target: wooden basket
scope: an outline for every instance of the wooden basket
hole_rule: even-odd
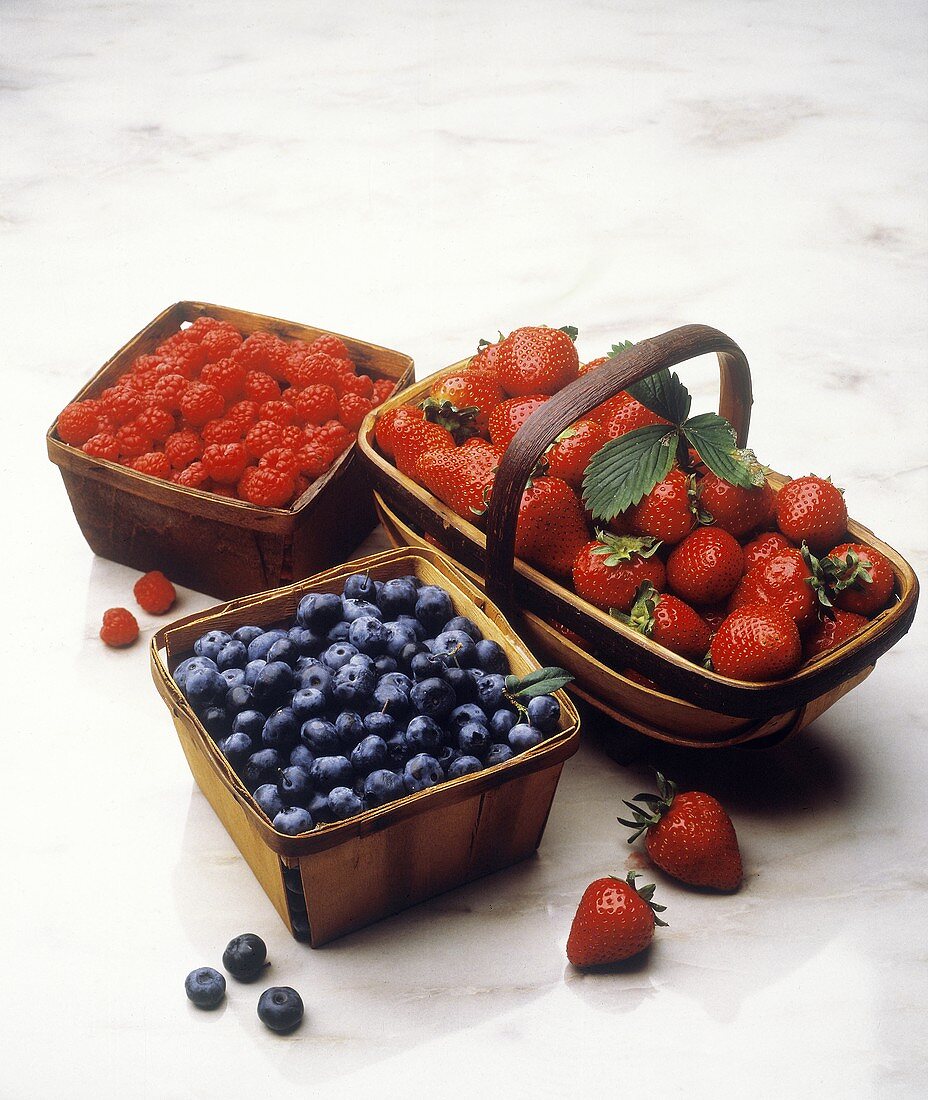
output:
[[[673,744],[713,748],[745,743],[772,744],[801,729],[869,674],[878,657],[906,633],[913,619],[919,584],[908,562],[855,520],[847,524],[851,538],[871,545],[887,557],[896,573],[896,600],[855,637],[803,667],[793,676],[770,683],[748,683],[721,676],[679,657],[602,612],[521,560],[513,560],[518,506],[530,470],[562,430],[612,396],[655,371],[713,351],[718,356],[721,374],[720,413],[734,425],[739,446],[746,445],[752,401],[750,371],[741,349],[723,334],[706,326],[686,326],[635,345],[561,391],[532,415],[507,449],[497,474],[484,533],[401,473],[375,449],[376,417],[397,405],[421,401],[434,381],[433,376],[377,409],[362,425],[358,446],[371,471],[381,506],[381,518],[395,542],[418,544],[426,534],[436,539],[474,576],[485,579],[486,591],[547,659],[569,669],[578,679],[571,689],[625,725]],[[553,621],[570,628],[590,643],[578,648],[549,624]],[[656,683],[658,691],[639,684],[615,670],[634,670]],[[769,480],[777,489],[789,479],[773,473]]]
[[[114,462],[94,458],[60,440],[54,423],[46,434],[48,457],[59,467],[76,519],[91,549],[99,555],[143,571],[159,569],[179,584],[224,599],[269,588],[312,574],[343,560],[346,550],[356,546],[377,523],[370,491],[353,445],[287,509],[264,508],[160,480]],[[183,301],[170,306],[122,347],[72,400],[94,397],[120,377],[137,357],[148,353],[185,323],[205,315],[229,322],[246,335],[259,330],[309,342],[326,331],[266,316],[206,303]],[[406,355],[347,337],[342,337],[358,369],[374,377],[394,380],[398,391],[413,378],[413,360]]]
[[[577,751],[580,721],[572,702],[559,691],[562,713],[559,731],[534,748],[500,765],[436,786],[343,822],[321,825],[305,836],[291,837],[275,831],[205,729],[172,679],[171,670],[190,653],[194,640],[209,629],[232,630],[251,623],[270,626],[292,620],[301,597],[311,591],[339,591],[346,576],[362,570],[381,580],[410,574],[448,590],[456,613],[471,618],[485,634],[505,647],[515,674],[524,675],[540,666],[495,606],[437,550],[394,550],[355,561],[286,588],[245,598],[180,620],[159,631],[151,641],[151,667],[155,685],[171,712],[184,753],[196,781],[292,933],[316,946],[529,856],[539,845],[564,761]]]

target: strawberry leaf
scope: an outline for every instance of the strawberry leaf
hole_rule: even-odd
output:
[[[714,413],[705,413],[689,419],[682,427],[684,435],[708,468],[719,477],[730,484],[747,488],[755,487],[755,480],[750,461],[745,454],[737,449],[735,434],[728,421]]]
[[[577,327],[570,325],[563,326],[558,330],[564,333],[570,338],[572,342],[576,341],[579,331]]]
[[[615,344],[617,343],[612,344],[610,351],[610,356],[615,356],[635,346],[632,341],[626,341]]]
[[[691,397],[687,389],[680,381],[676,373],[671,374],[666,367],[628,387],[628,392],[643,405],[653,412],[674,424],[681,425],[688,417],[691,405]]]
[[[660,481],[670,472],[675,458],[679,435],[676,429],[663,425],[647,425],[608,442],[594,454],[586,470],[583,483],[583,501],[596,519],[607,521],[638,502]]]
[[[507,676],[505,683],[506,691],[513,700],[526,700],[539,695],[547,695],[559,690],[572,681],[574,677],[564,669],[553,666],[548,666],[532,672],[521,678],[511,675]]]

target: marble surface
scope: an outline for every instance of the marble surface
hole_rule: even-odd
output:
[[[773,753],[681,754],[590,726],[563,777],[538,857],[315,952],[292,942],[194,784],[147,672],[144,647],[106,653],[95,636],[103,609],[131,600],[132,571],[90,556],[41,439],[51,417],[110,353],[168,302],[191,296],[307,321],[411,352],[425,373],[468,353],[478,337],[525,323],[578,324],[585,356],[692,320],[718,325],[745,347],[757,378],[752,441],[761,456],[785,472],[826,471],[845,487],[852,511],[926,572],[926,509],[926,13],[914,2],[478,3],[80,3],[10,0],[0,7],[2,166],[3,429],[5,738],[0,1093],[3,1097],[238,1097],[302,1095],[586,1097],[657,1089],[665,1096],[918,1096],[928,1088],[917,1040],[926,1013],[925,615],[867,681],[794,742]],[[694,893],[656,876],[670,923],[646,958],[611,975],[583,976],[567,966],[563,946],[578,897],[591,878],[641,864],[613,819],[655,764],[724,798],[735,818],[748,874],[732,898]],[[201,1015],[183,1000],[182,977],[246,928],[267,937],[276,981],[302,989],[306,1026],[288,1040],[265,1033],[253,1013],[257,990],[237,986],[219,1014]],[[685,371],[703,409],[713,397],[713,368],[703,363]],[[185,591],[178,613],[213,602]]]

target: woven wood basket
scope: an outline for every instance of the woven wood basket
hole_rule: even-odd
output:
[[[60,440],[53,423],[46,436],[49,459],[59,467],[76,518],[86,540],[96,554],[142,571],[159,569],[179,584],[224,599],[269,588],[312,574],[343,560],[346,549],[357,545],[377,524],[370,489],[353,445],[287,509],[264,508],[163,481],[114,462],[94,458]],[[259,330],[310,342],[325,330],[207,303],[184,301],[172,304],[123,346],[72,400],[94,397],[124,373],[136,357],[150,352],[183,324],[206,314],[231,323],[246,335]],[[413,360],[404,354],[342,336],[357,368],[375,378],[391,378],[399,391],[413,378]]]
[[[380,581],[411,574],[449,591],[456,614],[467,616],[506,649],[513,671],[522,676],[540,666],[498,610],[441,552],[429,548],[393,550],[352,562],[286,588],[240,599],[177,621],[159,631],[152,640],[150,657],[153,679],[172,716],[186,759],[198,784],[292,933],[316,946],[529,856],[539,846],[564,761],[578,750],[580,717],[564,692],[557,693],[562,709],[560,730],[535,747],[502,764],[445,783],[342,822],[319,826],[308,834],[294,838],[275,831],[196,716],[170,675],[173,668],[190,653],[196,637],[211,629],[232,630],[251,623],[269,626],[291,622],[300,599],[309,591],[339,591],[348,574],[368,571]]]
[[[746,446],[752,400],[750,370],[742,350],[718,330],[692,324],[641,342],[564,389],[531,416],[508,448],[498,471],[486,521],[486,533],[454,513],[425,489],[403,475],[377,451],[373,440],[377,417],[396,405],[422,401],[434,381],[434,375],[379,408],[363,423],[358,444],[375,485],[382,522],[394,543],[420,545],[427,535],[443,546],[485,589],[515,625],[548,660],[569,669],[577,679],[571,690],[626,726],[672,744],[704,748],[775,744],[807,725],[869,674],[878,658],[907,632],[914,616],[919,587],[914,572],[902,556],[853,519],[847,524],[851,538],[873,546],[890,560],[896,576],[896,600],[854,638],[804,666],[795,675],[770,683],[748,683],[720,676],[674,654],[622,624],[513,555],[519,502],[528,476],[540,456],[564,429],[616,393],[658,370],[710,352],[718,355],[721,377],[719,411],[735,428],[739,446]],[[589,647],[579,648],[550,625],[561,623],[589,641]],[[640,684],[623,673],[630,669],[657,683],[657,691]],[[769,479],[776,489],[789,479],[773,473]]]

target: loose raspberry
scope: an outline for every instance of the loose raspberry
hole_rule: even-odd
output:
[[[161,571],[152,571],[143,575],[134,585],[133,592],[136,599],[142,609],[151,614],[162,614],[168,611],[173,605],[176,599],[176,591],[173,585]]]
[[[243,443],[237,442],[224,444],[214,444],[206,447],[203,453],[202,462],[213,480],[221,484],[235,484],[241,477],[249,460]]]
[[[98,415],[92,408],[88,408],[86,404],[78,402],[70,404],[62,411],[58,418],[57,427],[58,435],[64,442],[72,445],[81,446],[100,431],[100,420]]]
[[[139,632],[138,623],[134,616],[125,608],[111,608],[104,613],[102,624],[99,635],[106,645],[113,647],[121,647],[130,645],[137,639]]]
[[[244,473],[238,485],[238,492],[241,499],[258,506],[265,507],[282,508],[292,497],[294,486],[293,476],[269,467],[249,467]]]
[[[333,334],[326,333],[319,336],[314,340],[310,346],[311,352],[322,352],[334,358],[339,359],[350,360],[350,354],[346,346],[341,339]]]
[[[373,379],[368,375],[363,374],[357,375],[349,372],[343,374],[335,384],[335,388],[340,397],[350,393],[364,397],[370,400],[374,395]]]
[[[234,401],[241,394],[246,374],[245,369],[231,358],[225,358],[219,361],[206,364],[201,372],[200,379],[203,383],[214,386],[223,396],[228,401]]]
[[[332,463],[332,457],[325,444],[316,442],[307,444],[297,452],[297,461],[302,472],[308,477],[312,479],[319,477],[329,469]]]
[[[367,414],[372,410],[374,406],[370,399],[353,393],[347,393],[339,399],[339,419],[351,432],[356,433]]]
[[[128,465],[137,471],[147,475],[166,480],[171,476],[171,465],[167,456],[162,452],[148,452],[131,460]]]
[[[173,415],[167,411],[157,406],[151,406],[140,413],[134,422],[139,429],[151,435],[153,441],[163,441],[175,430],[175,421]]]
[[[120,450],[121,459],[132,459],[151,451],[153,439],[133,423],[119,428],[115,434]]]
[[[267,332],[258,332],[249,336],[234,353],[234,357],[248,370],[263,371],[277,379],[286,378],[287,362],[290,351],[289,345],[279,337]]]
[[[269,450],[282,445],[284,428],[272,421],[266,421],[260,420],[248,432],[245,438],[245,446],[248,454],[255,458],[259,458]]]
[[[144,409],[145,403],[140,394],[126,385],[122,384],[105,389],[100,396],[104,410],[116,423],[121,425],[135,419]]]
[[[242,390],[246,398],[259,404],[280,398],[281,392],[280,387],[273,377],[266,372],[253,370],[246,373]]]
[[[294,450],[285,446],[268,450],[260,459],[259,466],[270,468],[294,477],[300,472],[301,466]]]
[[[375,406],[381,404],[392,396],[396,383],[390,379],[385,378],[383,379],[377,379],[373,384],[374,395],[373,399]]]
[[[202,433],[203,440],[207,444],[222,444],[240,442],[245,433],[241,426],[227,416],[211,421],[204,426]]]
[[[195,461],[185,469],[179,471],[172,475],[171,479],[174,483],[191,488],[203,488],[209,479],[208,472],[202,462]]]
[[[322,384],[312,384],[290,397],[290,401],[300,420],[305,424],[321,425],[328,420],[337,419],[339,414],[338,397],[335,389],[328,385]]]
[[[197,382],[192,382],[181,399],[181,411],[188,425],[195,427],[201,427],[209,421],[222,416],[225,408],[225,401],[222,395],[215,387]]]
[[[196,433],[190,430],[182,430],[172,434],[164,441],[163,450],[173,468],[182,469],[201,457],[203,450],[203,441]]]
[[[297,412],[294,407],[285,400],[278,399],[265,402],[260,407],[260,419],[273,421],[284,427],[296,422]]]
[[[92,436],[83,446],[82,450],[92,457],[104,459],[116,462],[120,456],[120,443],[113,434],[106,432]]]
[[[300,388],[315,384],[323,384],[335,386],[342,376],[342,368],[345,362],[323,353],[314,353],[304,357],[297,366],[291,362],[289,369],[290,380],[293,385]]]
[[[232,326],[219,321],[220,326],[204,335],[201,341],[201,345],[207,354],[207,363],[213,363],[226,358],[236,351],[243,341],[241,334]]]
[[[179,412],[181,400],[190,384],[189,380],[181,374],[175,373],[168,373],[158,378],[151,390],[151,399],[153,403],[169,412],[174,413]]]
[[[226,420],[235,424],[240,430],[242,437],[259,419],[259,406],[256,402],[249,400],[244,400],[238,402],[231,407],[224,416]]]

